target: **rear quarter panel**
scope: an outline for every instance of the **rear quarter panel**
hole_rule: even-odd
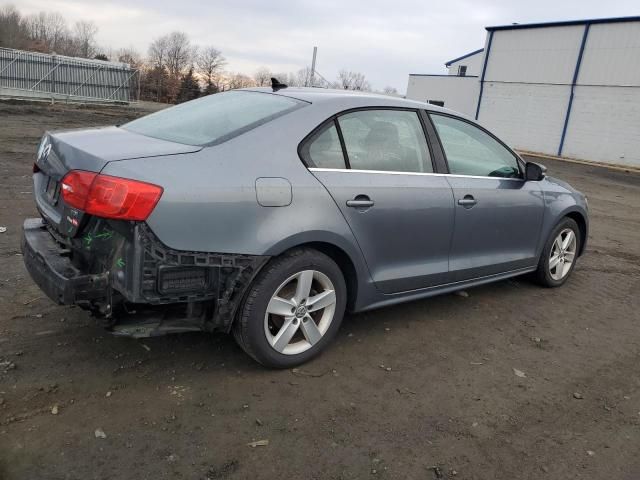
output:
[[[326,242],[342,249],[350,258],[355,268],[358,280],[354,311],[379,300],[380,293],[376,289],[357,241],[335,202],[325,188],[303,165],[297,153],[297,146],[313,129],[336,113],[347,109],[364,106],[398,106],[398,100],[391,97],[370,98],[356,95],[321,100],[276,119],[219,145],[193,153],[109,162],[101,173],[135,179],[161,185],[164,189],[163,195],[147,223],[161,241],[171,248],[180,250],[263,255],[277,255],[290,248],[307,242]],[[260,177],[285,178],[291,185],[292,201],[287,207],[260,207],[256,197],[255,181]]]
[[[302,114],[305,108],[283,117],[286,122],[276,120],[221,144],[194,153],[116,161],[107,164],[101,173],[136,179],[162,186],[164,190],[161,199],[147,222],[158,238],[169,247],[177,250],[262,255],[277,255],[289,248],[308,242],[326,242],[341,248],[352,260],[360,282],[370,283],[370,275],[354,236],[334,201],[325,188],[303,165],[297,154],[298,143],[318,124],[332,114],[328,110],[314,109],[315,115]],[[261,177],[286,178],[291,185],[291,202],[288,206],[270,207],[261,206],[256,199],[256,180]]]

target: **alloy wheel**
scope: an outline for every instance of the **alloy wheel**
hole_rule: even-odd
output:
[[[576,235],[572,229],[566,228],[561,231],[554,241],[549,258],[549,272],[552,278],[557,281],[562,280],[569,272],[574,261],[576,253],[577,243]]]
[[[336,297],[334,285],[327,275],[315,270],[304,270],[289,277],[278,287],[268,303],[264,320],[264,329],[268,342],[277,352],[287,355],[294,355],[304,352],[320,341],[329,328],[333,320],[336,307]]]

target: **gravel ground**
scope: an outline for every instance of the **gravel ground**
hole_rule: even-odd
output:
[[[116,124],[140,114],[140,109],[0,104],[0,225],[8,229],[0,235],[0,479],[268,479],[272,478],[339,479],[372,478],[423,479],[640,479],[640,212],[640,175],[545,159],[550,174],[568,181],[589,196],[592,223],[588,249],[568,283],[560,289],[541,289],[523,277],[469,290],[467,296],[449,295],[347,317],[334,345],[324,355],[297,370],[268,371],[255,364],[225,335],[186,334],[140,341],[109,336],[80,309],[54,306],[27,276],[18,249],[23,218],[36,215],[30,184],[30,171],[39,137],[45,129]],[[263,439],[267,445],[247,446]]]

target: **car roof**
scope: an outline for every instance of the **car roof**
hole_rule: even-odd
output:
[[[245,91],[249,91],[273,94],[305,101],[314,104],[334,104],[342,110],[353,108],[360,108],[369,106],[373,107],[378,106],[421,109],[437,112],[450,113],[460,116],[464,116],[462,114],[424,102],[410,100],[400,97],[361,91],[307,87],[288,87],[275,91],[270,87],[253,87],[241,89]]]

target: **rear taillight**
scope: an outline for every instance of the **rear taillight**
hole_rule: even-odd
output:
[[[146,220],[155,207],[163,192],[162,187],[144,182],[83,171],[76,170],[68,173],[62,180],[62,195],[65,202],[69,205],[93,215],[106,218],[128,220]]]
[[[92,183],[97,176],[97,173],[82,171],[71,171],[66,174],[61,183],[61,193],[66,204],[76,209],[85,210],[85,207]]]

